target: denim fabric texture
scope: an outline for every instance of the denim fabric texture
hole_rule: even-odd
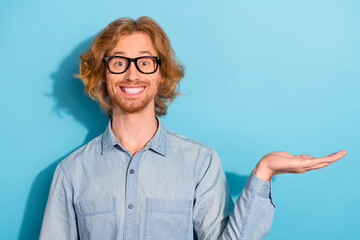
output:
[[[252,173],[234,207],[220,160],[215,150],[207,145],[185,137],[165,128],[159,119],[159,125],[157,132],[144,148],[132,156],[130,152],[123,148],[112,132],[110,122],[105,132],[71,154],[58,165],[54,175],[45,212],[40,238],[41,240],[60,239],[112,240],[117,239],[169,240],[206,239],[262,239],[270,231],[275,207],[272,201],[271,190],[271,183],[261,180]]]

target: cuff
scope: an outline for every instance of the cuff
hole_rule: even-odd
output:
[[[252,172],[247,181],[245,188],[246,189],[255,195],[260,197],[267,198],[272,198],[271,195],[271,182],[268,182],[263,180],[258,177]]]

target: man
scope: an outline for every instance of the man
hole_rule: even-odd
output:
[[[312,169],[324,167],[344,156],[347,152],[343,151],[321,158],[314,158],[309,155],[294,156],[285,152],[273,152],[263,157],[254,169],[234,207],[227,185],[226,179],[218,156],[213,148],[180,135],[165,128],[158,116],[165,115],[168,104],[178,95],[177,86],[184,73],[182,65],[177,62],[166,34],[155,21],[147,17],[141,17],[135,21],[128,18],[119,19],[111,23],[97,36],[89,49],[81,55],[80,75],[90,96],[96,99],[108,114],[111,120],[105,132],[71,154],[59,164],[55,172],[44,217],[40,239],[225,239],[262,239],[268,232],[271,226],[275,206],[273,206],[270,183],[272,175],[288,172],[305,172]]]

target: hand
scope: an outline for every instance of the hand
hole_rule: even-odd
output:
[[[254,169],[253,172],[256,176],[266,181],[270,181],[272,176],[282,173],[304,173],[310,170],[322,168],[327,166],[338,160],[347,154],[346,150],[342,150],[324,157],[316,158],[310,155],[291,155],[290,153],[283,151],[278,151],[267,154],[260,160]]]

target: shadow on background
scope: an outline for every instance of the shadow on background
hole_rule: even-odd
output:
[[[109,119],[105,114],[101,112],[101,109],[97,102],[93,100],[85,93],[83,84],[81,79],[76,78],[72,75],[77,74],[80,63],[80,56],[88,47],[93,37],[91,37],[82,42],[74,49],[70,55],[64,59],[56,72],[51,74],[51,78],[53,79],[53,91],[50,95],[55,101],[54,111],[60,116],[64,113],[72,116],[88,130],[88,133],[84,141],[85,144],[103,132],[107,125]]]
[[[88,130],[88,133],[84,140],[84,144],[103,132],[106,127],[109,120],[107,116],[102,113],[98,104],[85,94],[83,84],[81,80],[74,77],[73,74],[78,73],[78,69],[80,61],[79,57],[81,53],[85,51],[93,38],[92,37],[85,40],[75,47],[73,51],[64,59],[55,73],[50,76],[53,81],[53,92],[46,95],[52,97],[55,103],[53,110],[61,117],[63,113],[72,116]],[[53,175],[57,165],[64,158],[61,158],[52,163],[38,174],[33,183],[27,201],[18,239],[21,240],[38,239],[40,231],[45,208],[48,196]]]
[[[58,164],[63,158],[57,160],[50,165],[38,174],[36,178],[31,187],[31,190],[27,200],[25,211],[23,218],[18,239],[20,240],[35,239],[39,239],[39,236],[43,217],[50,188],[51,183],[53,175]]]
[[[230,172],[225,172],[231,195],[234,199],[234,197],[236,198],[240,195],[246,183],[249,176],[244,176],[240,175]]]

